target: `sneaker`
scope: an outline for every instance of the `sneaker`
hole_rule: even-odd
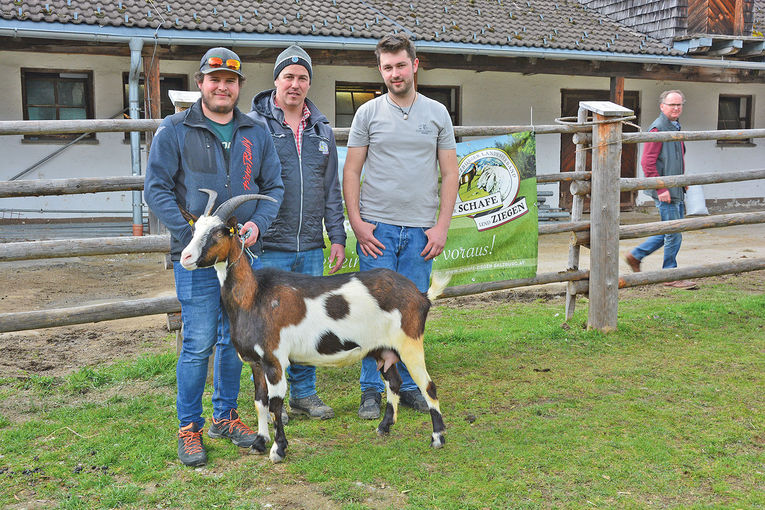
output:
[[[314,394],[303,398],[290,399],[289,404],[292,411],[298,414],[306,415],[310,418],[316,418],[324,420],[329,419],[334,417],[334,412],[332,408],[324,403],[317,394]]]
[[[244,448],[249,448],[254,444],[257,438],[257,433],[248,428],[240,419],[236,410],[232,409],[230,412],[229,419],[223,418],[219,420],[211,419],[212,423],[208,430],[208,436],[212,438],[219,438],[224,437],[229,439],[237,446]]]
[[[625,260],[626,262],[633,272],[641,272],[641,261],[634,257],[629,251],[625,256]]]
[[[381,393],[375,389],[368,389],[363,392],[361,399],[361,404],[358,411],[359,418],[370,420],[376,419],[380,417]]]
[[[408,391],[400,391],[400,404],[413,409],[419,412],[426,413],[430,412],[427,402],[419,390],[412,390]]]
[[[207,457],[203,442],[202,435],[203,429],[199,427],[195,422],[181,428],[178,433],[178,457],[183,464],[189,466],[201,466],[207,463]]]

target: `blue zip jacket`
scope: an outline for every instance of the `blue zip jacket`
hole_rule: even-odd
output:
[[[198,190],[203,187],[218,192],[215,208],[228,199],[239,195],[260,193],[276,199],[276,203],[266,200],[247,201],[235,210],[234,215],[239,223],[250,221],[256,224],[261,234],[267,231],[277,214],[284,192],[281,176],[281,166],[269,133],[263,124],[234,109],[234,133],[228,161],[218,139],[208,126],[203,114],[200,99],[190,109],[165,117],[154,135],[148,160],[145,182],[145,200],[153,212],[171,233],[171,259],[178,262],[182,250],[192,239],[191,225],[181,216],[179,205],[196,216],[203,214],[209,195]],[[262,239],[250,248],[257,254],[262,250]]]
[[[263,249],[296,252],[325,247],[323,232],[325,227],[331,243],[345,245],[346,239],[343,206],[338,174],[338,163],[335,139],[328,120],[309,99],[304,99],[311,113],[302,135],[301,154],[298,155],[295,137],[291,128],[284,125],[284,112],[273,105],[274,89],[261,92],[253,98],[252,111],[246,115],[265,122],[273,137],[273,141],[282,165],[282,177],[285,189],[284,198],[277,217],[263,237]]]

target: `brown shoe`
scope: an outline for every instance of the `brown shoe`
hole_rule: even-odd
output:
[[[640,265],[641,267],[641,261],[637,259],[629,252],[628,252],[625,257],[626,262],[633,272],[640,272],[641,270]]]
[[[689,290],[698,289],[698,283],[688,280],[680,280],[678,281],[664,282],[664,286],[680,289]]]

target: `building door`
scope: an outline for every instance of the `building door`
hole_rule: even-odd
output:
[[[609,90],[584,90],[562,89],[561,94],[561,116],[576,118],[580,101],[598,100],[603,101],[609,101]],[[561,172],[575,171],[575,164],[576,146],[573,142],[573,134],[561,134]],[[621,177],[637,177],[637,144],[622,144],[622,158]],[[637,117],[632,123],[639,124],[640,116],[639,95],[637,91],[624,91],[624,106],[634,111]],[[569,183],[560,182],[560,207],[570,211],[572,204],[572,196],[569,192]],[[636,191],[620,193],[620,206],[622,210],[635,207]],[[591,172],[592,153],[587,150],[586,170]],[[636,132],[637,128],[625,125],[624,132]],[[589,195],[585,200],[584,210],[589,211]]]

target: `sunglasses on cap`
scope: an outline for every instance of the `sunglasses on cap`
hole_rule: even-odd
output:
[[[226,68],[236,71],[239,71],[241,64],[240,60],[232,59],[227,59],[224,61],[224,59],[220,57],[210,57],[206,60],[208,65],[213,68],[224,67],[224,63]]]

